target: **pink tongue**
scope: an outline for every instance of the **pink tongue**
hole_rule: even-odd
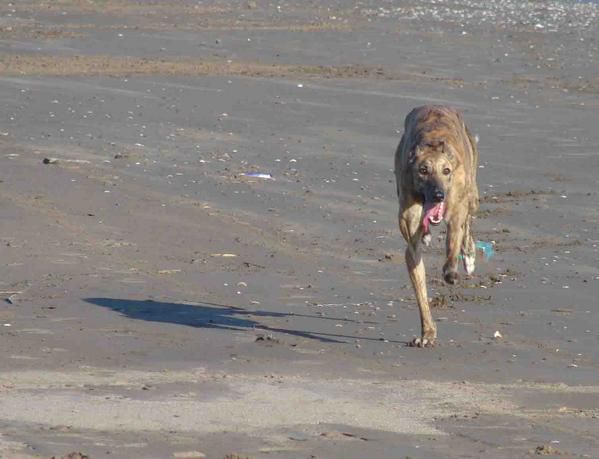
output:
[[[444,203],[442,202],[434,205],[430,207],[428,206],[425,207],[425,214],[423,220],[423,224],[424,234],[429,233],[429,227],[431,219],[438,220],[443,218],[444,208]]]

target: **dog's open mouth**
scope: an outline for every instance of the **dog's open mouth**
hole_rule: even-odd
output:
[[[425,213],[423,221],[424,231],[425,234],[429,232],[429,225],[431,224],[435,226],[440,224],[443,221],[445,212],[445,203],[446,202],[442,201],[437,203],[425,203]]]

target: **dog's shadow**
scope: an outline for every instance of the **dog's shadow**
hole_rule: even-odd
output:
[[[280,313],[266,313],[260,311],[252,312],[236,307],[211,304],[197,304],[169,303],[150,300],[137,300],[106,298],[86,298],[86,302],[113,310],[131,318],[140,320],[175,324],[201,328],[213,328],[235,330],[249,328],[254,328],[260,324],[247,316],[264,316],[279,317],[285,315]]]
[[[243,330],[260,330],[266,332],[277,332],[332,343],[347,343],[346,339],[353,339],[357,337],[329,333],[287,329],[268,326],[259,322],[255,319],[262,317],[279,318],[302,316],[298,314],[261,311],[251,311],[236,307],[209,303],[193,304],[160,302],[151,300],[137,300],[110,298],[85,298],[86,302],[118,312],[129,318],[146,321],[167,323],[200,328],[238,331]],[[322,320],[322,318],[313,316],[315,319]],[[346,338],[342,340],[338,338]]]

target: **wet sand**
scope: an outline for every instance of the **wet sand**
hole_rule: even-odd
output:
[[[184,457],[317,458],[592,457],[599,457],[599,268],[597,111],[599,107],[598,6],[594,3],[457,0],[442,3],[374,2],[156,2],[66,0],[58,2],[26,1],[0,5],[0,91],[5,119],[0,130],[1,267],[0,299],[0,457],[60,457],[74,450],[97,457],[150,458]],[[403,243],[396,227],[397,208],[392,161],[405,116],[414,105],[442,103],[459,107],[479,139],[481,210],[475,223],[475,238],[495,242],[496,256],[479,260],[475,275],[452,288],[442,283],[443,228],[439,227],[425,258],[441,344],[426,351],[405,346],[420,331],[418,314],[403,259]],[[251,171],[271,175],[273,179],[250,177]]]

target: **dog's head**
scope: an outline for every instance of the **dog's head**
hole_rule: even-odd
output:
[[[451,190],[454,167],[454,155],[450,146],[440,141],[415,146],[410,158],[411,172],[414,192],[423,200],[425,214],[424,219],[425,229],[428,229],[428,224],[438,225],[442,222],[446,209],[446,198]]]

